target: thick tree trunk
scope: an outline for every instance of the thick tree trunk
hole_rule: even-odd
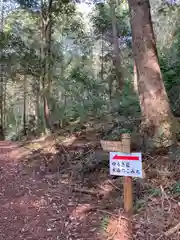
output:
[[[133,44],[133,50],[137,71],[138,88],[140,104],[142,113],[144,120],[142,127],[143,132],[146,146],[151,147],[165,147],[170,146],[176,142],[174,127],[173,129],[174,118],[171,111],[168,98],[166,92],[163,81],[159,64],[154,33],[152,25],[149,0],[128,0],[130,10]]]

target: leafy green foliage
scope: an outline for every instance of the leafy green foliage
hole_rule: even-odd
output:
[[[109,4],[100,4],[96,5],[96,10],[95,15],[92,16],[92,20],[94,27],[96,36],[97,35],[102,33],[107,34],[108,34],[112,32],[112,21],[111,12]],[[121,5],[116,8],[117,30],[119,37],[122,36],[127,36],[130,31],[130,28],[128,14],[128,9],[123,10],[122,5]]]
[[[100,117],[110,113],[117,119],[121,116],[127,117],[131,116],[136,117],[140,117],[140,112],[139,101],[132,87],[131,81],[133,73],[133,65],[131,44],[123,46],[121,51],[126,79],[124,88],[121,95],[117,90],[117,85],[115,81],[116,75],[113,64],[112,41],[112,18],[109,3],[99,4],[84,18],[83,12],[80,13],[72,1],[61,1],[53,0],[53,6],[52,11],[53,19],[53,23],[50,61],[52,65],[51,82],[51,90],[50,94],[47,98],[51,114],[52,122],[62,121],[67,122],[79,119],[83,122],[88,120],[92,116]],[[4,31],[0,38],[0,45],[3,50],[1,56],[1,60],[9,66],[7,73],[8,80],[7,103],[7,124],[12,125],[17,124],[17,117],[12,117],[14,107],[17,103],[17,99],[23,99],[23,80],[25,76],[28,80],[27,100],[33,110],[27,109],[27,120],[32,113],[34,114],[36,108],[35,104],[38,84],[40,89],[39,104],[40,112],[39,114],[41,126],[43,123],[43,117],[42,94],[43,96],[41,77],[42,73],[41,56],[41,48],[42,44],[41,35],[41,19],[40,10],[47,9],[47,5],[48,1],[43,1],[43,5],[40,7],[40,1],[16,0],[21,6],[17,9],[8,13],[5,20]],[[155,27],[159,30],[159,23],[166,22],[163,26],[168,34],[164,35],[157,32],[159,58],[164,78],[165,83],[174,111],[177,112],[178,107],[180,75],[180,39],[178,27],[171,34],[173,40],[167,43],[166,38],[171,38],[169,34],[172,23],[172,19],[177,21],[179,12],[178,8],[170,9],[166,6],[166,14],[162,13],[154,16]],[[116,13],[118,36],[121,37],[130,35],[130,28],[127,4],[126,1],[116,4],[115,13]],[[121,125],[113,132],[111,137],[116,138],[121,132],[134,132],[134,126],[127,125]],[[153,5],[153,9],[159,8],[163,5],[158,3]],[[18,120],[18,124],[22,125],[22,114]],[[112,81],[111,97],[110,95],[110,81]],[[14,93],[15,89],[20,94]]]
[[[159,3],[153,5],[154,11],[156,10],[160,13],[153,16],[154,20],[154,25],[156,30],[158,50],[159,54],[159,60],[164,80],[169,99],[172,106],[172,109],[175,115],[178,116],[180,115],[179,107],[180,101],[179,89],[180,83],[180,46],[179,23],[179,17],[180,9],[178,5],[176,4],[171,5],[164,2],[159,1]]]
[[[39,1],[35,0],[16,0],[22,7],[27,8],[33,8],[31,9],[36,8],[39,6]]]

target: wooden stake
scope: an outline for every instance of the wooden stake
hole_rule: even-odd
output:
[[[133,204],[133,196],[132,181],[132,177],[124,177],[124,185],[123,183],[124,191],[124,209],[127,214],[130,215],[132,214]],[[123,152],[128,153],[130,153],[131,142],[130,135],[128,134],[122,134],[122,138]]]
[[[125,214],[127,218],[127,219],[124,223],[124,227],[127,229],[126,234],[124,237],[125,240],[132,240],[133,238],[132,224],[131,220],[133,209],[133,192],[132,181],[132,177],[124,177],[123,187],[124,189],[124,206]],[[128,134],[122,134],[122,140],[123,152],[128,153],[132,152],[131,151],[131,142],[130,135]]]
[[[132,177],[124,177],[124,181],[123,185],[124,189],[124,209],[127,214],[130,215],[132,214],[133,206],[133,201],[132,186]]]

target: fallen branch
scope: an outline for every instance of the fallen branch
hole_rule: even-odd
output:
[[[164,235],[167,237],[180,230],[180,221],[178,224],[167,231],[166,231]]]
[[[95,205],[97,206],[89,204],[84,204],[85,208],[84,210],[83,208],[83,213],[86,214],[84,213],[88,214],[87,213],[96,211],[101,213],[111,215],[111,217],[115,218],[119,217],[119,214],[116,214],[112,212],[107,211],[110,210],[110,211],[114,210],[114,207],[113,206],[109,206],[109,205],[110,204],[101,206]],[[124,215],[120,215],[123,219],[127,220],[128,218]],[[81,209],[81,206],[80,207]]]
[[[103,195],[98,192],[97,191],[88,189],[82,188],[73,187],[72,190],[72,191],[86,194],[90,194],[97,197],[101,197],[99,196]]]

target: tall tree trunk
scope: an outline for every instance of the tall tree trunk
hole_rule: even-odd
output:
[[[101,34],[101,80],[103,83],[104,79],[104,46],[103,35],[103,31]]]
[[[24,93],[23,100],[23,128],[24,136],[28,135],[27,134],[27,130],[26,117],[26,113],[27,115],[26,111],[26,107],[27,103],[26,105],[27,95],[27,77],[28,76],[24,75],[24,81],[23,83],[24,87],[23,85],[24,90],[23,88]]]
[[[39,131],[41,127],[40,120],[40,82],[38,78],[35,79],[34,89],[36,94],[35,105],[35,111],[36,117],[35,115],[36,127],[38,131]]]
[[[52,69],[51,58],[51,46],[52,26],[52,6],[53,0],[48,0],[47,3],[41,0],[41,11],[42,31],[42,45],[41,49],[42,67],[42,75],[41,77],[43,94],[43,108],[45,124],[45,128],[52,131],[52,127],[51,120],[50,112],[48,102],[50,98],[51,87],[51,83],[52,79],[51,78],[52,74],[51,73]]]
[[[6,129],[6,125],[7,123],[6,119],[7,115],[6,106],[6,101],[7,87],[7,79],[5,74],[5,78],[6,78],[4,82],[3,97],[3,116],[4,114],[3,119],[4,131]],[[6,74],[6,69],[5,72]]]
[[[47,74],[48,80],[47,78],[48,84],[48,90],[49,94],[48,94],[50,98],[51,89],[52,79],[52,61],[51,50],[52,34],[52,27],[53,23],[52,12],[52,8],[53,0],[49,0],[48,3],[48,11],[47,9],[48,20],[46,28],[46,41],[47,57],[47,62],[48,76]]]
[[[0,64],[0,140],[4,140],[4,111],[3,111],[4,106],[3,102],[4,104],[4,65],[2,61]],[[0,3],[0,33],[1,34],[3,35],[4,16],[4,2],[5,1],[1,0]],[[2,51],[0,54],[0,59],[2,55]]]
[[[112,24],[113,42],[114,54],[113,58],[113,62],[116,72],[116,79],[119,86],[119,90],[122,91],[123,89],[123,85],[124,81],[123,78],[122,63],[121,58],[121,54],[119,46],[119,40],[117,30],[117,21],[115,12],[116,4],[115,0],[113,0],[110,2],[111,16],[112,20]]]
[[[44,116],[43,123],[43,127],[44,133],[46,128],[45,117],[44,107],[45,103],[44,101],[45,87],[45,72],[44,74],[45,66],[44,68],[45,63],[43,62],[45,62],[44,45],[44,30],[43,15],[43,11],[44,7],[43,9],[44,4],[43,0],[41,0],[41,15],[40,19],[41,31],[41,38],[40,55],[40,62],[41,70],[40,81],[40,85],[42,85],[42,95],[43,111],[44,115],[43,118]]]
[[[4,66],[2,62],[0,65],[1,70],[0,68],[0,140],[4,140],[4,103],[3,105],[4,101]]]
[[[152,25],[149,0],[128,0],[130,11],[131,22],[133,43],[133,50],[135,62],[137,70],[138,85],[139,97],[141,109],[144,120],[142,124],[142,128],[145,139],[146,146],[151,147],[165,147],[170,146],[175,143],[176,140],[173,125],[173,116],[170,107],[169,102],[164,85],[158,59],[157,51],[154,33]]]

